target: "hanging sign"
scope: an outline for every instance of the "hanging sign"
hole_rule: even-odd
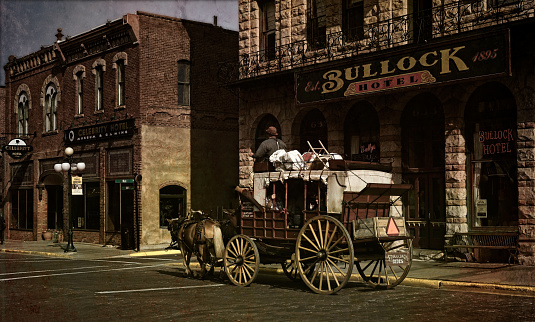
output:
[[[295,74],[296,104],[303,104],[326,100],[351,98],[360,95],[405,88],[460,80],[493,75],[510,75],[510,56],[509,33],[507,31],[498,33],[483,35],[475,38],[437,43],[419,47],[412,47],[410,51],[400,51],[374,55],[372,59],[358,59],[320,69]]]
[[[24,157],[28,153],[32,151],[33,147],[26,144],[24,140],[19,138],[16,138],[11,140],[8,144],[3,146],[2,149],[3,152],[7,152],[7,154],[11,157],[15,159],[19,159]]]
[[[80,176],[72,176],[72,195],[83,195],[83,184],[82,177]]]

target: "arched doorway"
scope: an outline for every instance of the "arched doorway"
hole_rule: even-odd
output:
[[[469,165],[468,173],[470,182],[469,197],[470,225],[471,229],[488,230],[505,230],[518,231],[518,200],[517,155],[516,147],[517,135],[517,122],[516,103],[514,97],[507,87],[499,83],[494,82],[485,84],[477,89],[468,100],[465,115],[466,124],[465,133]]]
[[[403,180],[413,185],[413,189],[404,197],[404,211],[409,231],[414,235],[414,248],[443,249],[445,232],[445,154],[444,115],[441,102],[432,94],[425,93],[417,96],[408,103],[402,117],[402,154]]]
[[[276,117],[271,114],[266,114],[260,121],[256,129],[255,136],[255,151],[256,151],[262,142],[267,138],[266,129],[271,126],[273,126],[278,129],[277,130],[279,137],[282,135],[280,125]]]
[[[352,107],[345,119],[344,126],[344,152],[346,160],[375,162],[379,162],[380,155],[379,152],[379,120],[376,112],[372,105],[367,102],[361,102]]]
[[[305,115],[301,122],[300,133],[300,152],[302,153],[307,151],[310,149],[308,143],[309,141],[314,148],[319,148],[322,146],[319,144],[319,140],[327,150],[328,146],[328,138],[327,123],[323,114],[317,109],[313,109]]]

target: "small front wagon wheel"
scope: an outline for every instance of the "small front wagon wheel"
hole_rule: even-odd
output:
[[[408,274],[412,263],[412,239],[400,240],[380,243],[384,253],[380,255],[377,259],[357,261],[356,265],[358,272],[365,281],[374,288],[379,289],[390,289],[401,283]]]
[[[326,294],[333,294],[337,292],[345,286],[351,276],[354,263],[353,245],[348,232],[342,224],[335,218],[328,216],[317,216],[307,221],[302,228],[298,236],[296,243],[296,257],[297,267],[301,278],[310,289],[317,293]]]
[[[246,286],[252,283],[258,274],[260,262],[259,259],[259,253],[256,245],[251,238],[243,235],[235,235],[227,244],[223,258],[225,271],[230,281],[237,286]]]

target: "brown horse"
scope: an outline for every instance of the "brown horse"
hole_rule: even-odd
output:
[[[189,266],[192,254],[195,254],[201,267],[200,277],[204,278],[207,272],[206,268],[206,264],[211,263],[210,273],[213,274],[214,268],[218,260],[223,258],[224,246],[221,229],[219,223],[210,218],[202,217],[202,212],[196,211],[185,218],[183,217],[169,220],[168,230],[170,231],[172,238],[171,246],[174,243],[179,245],[183,258],[186,269],[186,276],[193,276],[193,273]],[[196,216],[203,218],[199,220],[191,219]]]

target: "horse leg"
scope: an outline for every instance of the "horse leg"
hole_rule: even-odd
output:
[[[203,246],[199,248],[199,253],[198,260],[201,267],[200,279],[201,278],[202,280],[206,276],[207,270],[206,268],[207,260],[206,258],[207,252],[206,246]]]
[[[188,277],[193,275],[191,270],[189,266],[191,257],[191,252],[187,251],[183,245],[182,242],[180,246],[180,247],[183,258],[184,263],[186,270],[186,276],[188,276]]]

